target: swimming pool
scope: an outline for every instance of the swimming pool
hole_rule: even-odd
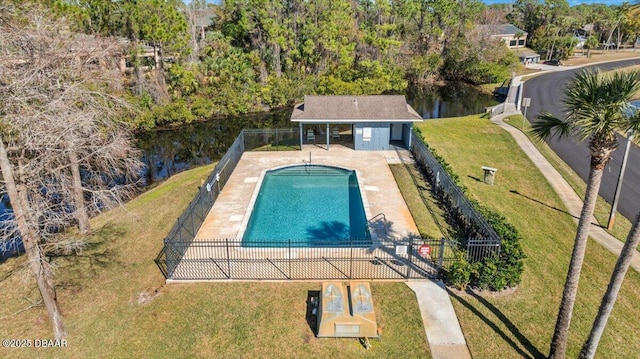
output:
[[[366,225],[366,215],[355,171],[335,167],[316,165],[298,165],[267,171],[264,177],[242,240],[243,246],[276,247],[287,247],[291,241],[292,245],[306,247],[341,245],[349,243],[349,239],[366,240],[370,237]]]

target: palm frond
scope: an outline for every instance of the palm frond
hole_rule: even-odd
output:
[[[593,70],[588,69],[578,73],[567,88],[564,103],[567,115],[565,121],[572,124],[582,141],[592,136],[599,137],[609,137],[614,133],[629,126],[625,111],[633,95],[640,90],[640,79],[637,72],[622,72],[604,73],[597,68]]]
[[[561,138],[565,138],[574,133],[575,127],[570,121],[563,121],[557,118],[548,112],[544,112],[537,117],[537,121],[533,122],[531,132],[536,138],[544,140],[555,137]]]
[[[640,1],[636,1],[635,4],[633,4],[629,7],[628,12],[627,14],[631,17],[640,16]]]
[[[618,98],[619,101],[629,102],[635,94],[640,90],[640,73],[637,71],[632,71],[628,72],[624,71],[615,71],[611,76],[607,85],[608,93],[610,98]]]
[[[632,133],[634,136],[634,141],[636,144],[640,144],[640,107],[635,107],[632,111],[628,118],[628,125],[625,129],[628,133]]]
[[[624,128],[627,121],[627,119],[620,107],[612,105],[604,108],[599,112],[595,113],[591,113],[589,117],[583,117],[574,121],[575,125],[580,129],[576,131],[581,141],[593,136],[609,136]]]

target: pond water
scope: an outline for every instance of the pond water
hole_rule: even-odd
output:
[[[293,127],[290,121],[291,109],[257,115],[249,115],[235,118],[217,119],[201,123],[191,124],[171,129],[150,131],[136,135],[137,145],[141,150],[146,167],[144,175],[147,185],[167,178],[174,174],[196,166],[210,163],[222,157],[226,150],[233,142],[243,128],[288,128]],[[430,119],[461,116],[482,113],[486,107],[499,103],[492,95],[482,94],[473,87],[466,85],[450,85],[408,90],[406,94],[407,101],[424,119]],[[0,247],[0,262],[16,252],[13,246],[10,251],[3,252]],[[0,201],[0,215],[6,215],[9,203]],[[18,242],[19,249],[22,250],[22,245]]]
[[[0,242],[0,262],[20,252],[24,252],[24,248],[20,240],[15,240],[17,241]],[[10,215],[10,204],[6,195],[0,197],[0,218]]]
[[[191,124],[174,129],[151,131],[139,134],[137,138],[137,145],[143,153],[143,160],[146,166],[145,178],[147,184],[167,178],[176,173],[196,166],[210,163],[222,157],[228,148],[233,142],[243,128],[279,128],[292,127],[290,120],[291,110],[283,110],[260,115],[250,115],[234,118],[218,119],[200,123]]]
[[[440,86],[436,86],[429,88],[418,88],[410,89],[406,94],[407,102],[425,119],[445,118],[463,116],[474,114],[483,113],[487,107],[498,105],[499,101],[494,96],[479,92],[475,87],[469,85],[457,84],[458,85]]]

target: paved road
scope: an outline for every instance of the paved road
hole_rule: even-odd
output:
[[[564,95],[563,88],[579,69],[574,69],[563,71],[558,71],[536,77],[526,81],[524,87],[523,96],[531,98],[531,105],[527,110],[527,118],[529,122],[535,121],[536,116],[542,111],[548,111],[559,118],[563,118],[562,105],[561,101]],[[634,144],[630,152],[618,206],[618,211],[628,219],[633,220],[640,211],[640,148]],[[548,141],[550,147],[585,181],[588,177],[590,157],[586,141],[581,143],[576,140],[562,140],[552,139]],[[619,147],[614,153],[613,158],[604,172],[600,191],[600,195],[610,203],[612,202],[626,142],[624,137],[618,135]],[[604,70],[640,64],[640,58],[589,66],[588,67],[599,67]]]

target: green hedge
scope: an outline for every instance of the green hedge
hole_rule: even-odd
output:
[[[474,202],[475,206],[501,239],[501,249],[499,254],[485,258],[482,262],[473,263],[471,271],[471,284],[483,289],[500,290],[510,287],[514,287],[520,283],[522,274],[524,269],[524,262],[525,255],[520,242],[521,237],[517,229],[502,215]]]

